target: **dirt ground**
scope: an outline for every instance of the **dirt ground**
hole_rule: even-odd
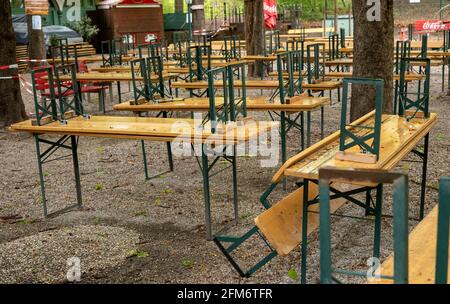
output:
[[[293,283],[293,270],[299,268],[300,255],[298,249],[285,257],[277,257],[251,277],[247,279],[240,278],[214,244],[205,238],[203,197],[201,172],[194,157],[174,157],[175,170],[149,181],[144,180],[141,147],[139,141],[80,137],[79,152],[83,206],[82,210],[69,212],[50,219],[44,219],[37,168],[34,138],[29,135],[1,130],[0,137],[0,282],[67,282],[66,274],[70,267],[66,259],[78,257],[81,263],[81,283]],[[226,170],[211,178],[213,232],[242,233],[252,227],[254,218],[264,210],[258,199],[270,184],[273,175],[282,163],[270,168],[261,168],[261,157],[240,157],[238,161],[239,195],[239,218],[236,224],[233,220],[231,170]],[[440,68],[434,68],[432,74],[431,97],[431,111],[438,113],[439,121],[431,133],[426,198],[426,213],[436,204],[438,179],[450,173],[449,157],[450,135],[450,98],[441,93]],[[366,261],[371,256],[373,226],[370,221],[333,217],[333,260],[336,267],[367,271]],[[66,158],[43,165],[47,191],[47,198],[51,211],[76,202],[75,186],[71,159]],[[410,172],[410,216],[416,218],[418,214],[421,165],[402,161],[398,169]],[[165,143],[146,142],[149,169],[154,173],[168,171]],[[308,264],[308,282],[318,283],[319,265],[318,231],[309,237]],[[248,265],[264,252],[264,244],[255,238],[236,255],[243,265]],[[337,131],[341,104],[336,102],[325,110],[325,135]],[[392,218],[385,217],[382,224],[382,260],[392,252]],[[299,132],[290,132],[288,139],[289,156],[297,154],[299,145]],[[270,197],[272,203],[295,189],[294,180],[288,180],[287,192],[279,186]],[[353,215],[363,215],[362,209],[348,203],[338,212]],[[319,140],[319,112],[313,112],[313,143]],[[391,214],[390,189],[386,186],[383,214]],[[33,111],[32,96],[22,91],[28,113]],[[95,113],[98,106],[93,97],[93,102],[87,105],[89,113]],[[268,114],[251,114],[261,119],[269,120]],[[131,115],[110,111],[107,115]],[[225,163],[219,162],[216,169],[225,168]],[[64,156],[64,152],[57,152],[54,157]],[[414,227],[418,221],[411,220],[410,227]],[[130,98],[130,94],[125,93],[123,99]],[[107,108],[112,108],[107,97]],[[350,282],[362,282],[351,278]]]

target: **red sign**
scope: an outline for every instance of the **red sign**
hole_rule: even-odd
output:
[[[274,29],[276,26],[277,17],[277,13],[276,0],[264,0],[263,5],[264,3],[264,9],[263,7],[264,13],[264,17],[265,27],[269,29]]]
[[[418,32],[434,32],[439,31],[450,30],[450,23],[449,21],[435,20],[417,20],[415,23],[415,31]]]

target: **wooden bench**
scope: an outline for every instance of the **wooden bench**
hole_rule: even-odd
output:
[[[435,280],[436,254],[437,238],[438,205],[436,205],[432,210],[412,231],[409,236],[409,274],[408,279],[410,284],[433,284]],[[381,266],[381,275],[392,276],[394,268],[394,259],[391,254]],[[369,280],[369,283],[374,284],[393,284],[392,280],[386,279],[382,279],[378,281],[374,280]]]
[[[311,111],[316,109],[329,103],[329,98],[325,97],[294,96],[300,98],[294,98],[281,105],[280,101],[269,102],[268,97],[247,97],[246,104],[247,111],[284,111],[288,112]],[[144,100],[140,103],[136,105],[131,104],[130,101],[124,102],[113,106],[114,110],[121,111],[146,112],[149,111],[210,111],[209,98],[187,98],[182,100],[176,99],[174,101],[166,100],[159,102],[152,103]],[[216,97],[215,99],[216,107],[219,108],[223,105],[223,97]]]
[[[304,187],[300,187],[278,202],[269,207],[266,206],[268,209],[255,218],[255,226],[239,237],[222,235],[216,235],[213,240],[231,264],[242,277],[248,277],[266,264],[277,255],[285,256],[301,244],[303,235],[301,225],[303,214]],[[261,259],[252,266],[246,270],[242,269],[238,263],[231,255],[233,251],[240,247],[240,245],[255,235],[259,235],[270,249],[270,253]],[[308,210],[310,221],[307,227],[307,234],[313,232],[319,225],[319,220],[318,205]],[[311,184],[308,187],[308,200],[315,199],[318,195],[318,186]],[[331,202],[331,210],[336,210],[345,203],[345,199],[338,199]],[[224,243],[232,243],[225,247]]]
[[[211,123],[204,124],[204,128],[199,128],[200,123],[193,119],[165,118],[125,117],[113,116],[77,116],[62,123],[58,121],[53,121],[43,125],[37,126],[30,120],[25,121],[11,125],[10,130],[30,133],[34,135],[37,148],[37,156],[43,201],[44,214],[47,218],[47,201],[45,197],[45,183],[42,173],[43,158],[50,151],[50,155],[59,148],[68,149],[72,152],[73,167],[76,183],[77,203],[58,211],[60,213],[74,207],[80,208],[82,204],[80,179],[77,148],[78,144],[77,136],[137,140],[141,140],[146,180],[150,178],[148,174],[144,140],[166,142],[168,149],[169,163],[172,163],[170,143],[181,140],[201,146],[202,171],[204,188],[204,197],[207,239],[212,239],[212,230],[209,182],[210,170],[216,162],[209,163],[205,147],[206,144],[237,144],[246,142],[278,126],[277,122],[261,122],[236,124],[229,128],[230,123],[219,123],[216,130],[222,129],[222,132],[213,133]],[[237,195],[237,180],[236,171],[233,169],[233,200],[236,217],[238,200]],[[61,136],[57,141],[52,141],[50,136],[40,140],[41,135]],[[40,153],[40,144],[50,144],[51,148],[47,147],[44,153]],[[238,155],[234,154],[233,159],[235,167]],[[66,142],[70,137],[70,143]],[[174,165],[170,165],[172,170]],[[215,160],[218,156],[214,155]]]
[[[255,224],[269,243],[276,251],[281,256],[285,256],[300,245],[302,238],[302,227],[300,223],[302,222],[303,202],[303,187],[300,187],[255,218]],[[307,236],[319,227],[319,205],[317,204],[309,208]],[[318,187],[314,184],[308,185],[308,199],[314,199],[318,194]],[[331,211],[333,212],[343,205],[347,201],[343,199],[339,199],[331,201]]]
[[[340,79],[344,78],[351,77],[353,76],[353,72],[326,72],[325,75],[326,78],[331,78]],[[412,81],[423,80],[425,77],[425,75],[421,75],[416,73],[409,73],[405,75],[405,80],[408,81]],[[400,80],[400,75],[398,74],[394,74],[393,76],[393,80]]]
[[[262,89],[273,90],[279,88],[279,82],[275,80],[246,80],[245,85],[247,89]],[[195,89],[208,89],[208,81],[196,81],[194,82],[173,82],[171,85],[172,88]],[[214,87],[223,88],[223,81],[214,81]],[[234,87],[238,88],[242,88],[242,81],[236,80],[234,83]]]
[[[316,83],[304,83],[302,84],[302,88],[306,90],[317,91],[324,91],[338,89],[342,87],[342,82],[340,81],[324,80]]]

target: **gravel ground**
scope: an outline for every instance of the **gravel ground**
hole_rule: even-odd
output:
[[[99,138],[80,138],[79,154],[83,203],[82,210],[69,212],[50,219],[43,219],[34,143],[30,135],[1,130],[0,135],[0,245],[0,282],[64,282],[67,269],[67,257],[80,256],[82,271],[81,282],[90,283],[292,283],[287,272],[298,268],[300,255],[297,250],[286,257],[277,257],[250,278],[244,279],[239,277],[213,243],[205,240],[202,185],[201,173],[194,157],[175,157],[175,170],[149,181],[144,180],[141,147],[137,141]],[[240,157],[238,163],[239,191],[239,219],[237,225],[233,222],[231,173],[229,169],[211,178],[213,230],[231,233],[242,233],[251,226],[255,217],[263,211],[258,199],[270,182],[273,175],[281,164],[268,168],[262,168],[260,162],[263,157]],[[428,172],[426,213],[437,203],[437,184],[439,177],[450,174],[449,157],[449,138],[450,98],[442,96],[440,80],[440,69],[433,69],[431,111],[439,113],[439,121],[431,134]],[[335,266],[366,271],[366,261],[371,255],[373,228],[370,222],[345,218],[332,218],[333,256]],[[75,188],[71,159],[63,159],[45,164],[44,171],[50,210],[57,210],[76,201]],[[410,215],[416,218],[418,213],[421,166],[416,163],[401,162],[399,169],[410,171]],[[165,143],[146,142],[149,169],[154,173],[168,171]],[[318,281],[319,262],[318,231],[310,236],[308,255],[308,279],[312,284]],[[244,266],[248,265],[264,252],[263,244],[253,239],[236,254]],[[326,108],[325,134],[330,134],[338,128],[340,102]],[[392,220],[386,217],[383,221],[382,260],[392,252]],[[295,155],[299,146],[299,133],[291,132],[288,138],[288,155]],[[319,112],[312,114],[312,142],[319,140]],[[347,204],[338,211],[346,214],[363,215],[363,210]],[[391,215],[390,188],[386,187],[383,213]],[[270,197],[274,203],[287,194],[279,186]],[[28,113],[33,111],[32,97],[24,91],[23,95]],[[92,103],[86,106],[89,112],[94,114],[98,107],[92,95]],[[265,113],[251,114],[261,119],[270,119]],[[287,192],[294,190],[294,180],[289,180]],[[108,112],[109,115],[130,115],[126,113]],[[54,156],[65,156],[59,150]],[[223,168],[225,164],[219,163],[217,169]],[[411,228],[416,225],[417,221],[411,221]],[[124,93],[124,100],[132,95]],[[348,282],[361,282],[353,279]]]

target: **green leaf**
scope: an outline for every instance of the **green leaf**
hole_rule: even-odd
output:
[[[436,140],[441,141],[445,141],[447,139],[445,135],[441,134],[437,134],[435,138]]]
[[[24,219],[20,221],[17,222],[20,224],[27,225],[32,224],[36,221],[34,220],[30,220]]]
[[[147,215],[147,211],[143,210],[145,211],[140,211],[135,213],[134,215],[135,217],[142,216],[146,216]]]
[[[101,154],[105,152],[105,148],[101,147],[97,147],[96,150],[97,153]]]
[[[102,190],[103,188],[103,184],[99,182],[97,184],[96,182],[95,189],[96,190]]]
[[[194,265],[194,263],[192,261],[188,260],[184,260],[183,259],[182,264],[184,267],[189,269],[193,267]]]
[[[298,274],[296,270],[297,269],[291,268],[288,272],[288,277],[294,281],[295,282],[299,281],[298,280]]]
[[[128,257],[133,257],[144,258],[149,256],[149,253],[145,251],[138,251],[140,250],[133,249],[128,252]]]
[[[166,189],[161,193],[165,194],[169,194],[173,192],[171,189]]]

